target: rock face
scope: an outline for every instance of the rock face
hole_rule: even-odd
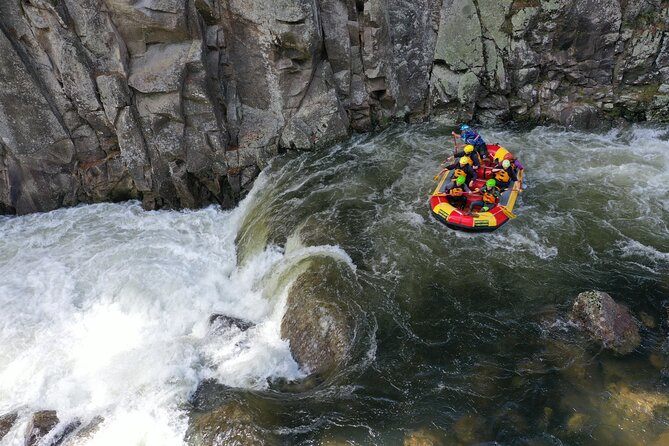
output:
[[[626,306],[616,303],[608,294],[598,291],[590,291],[579,294],[573,305],[572,316],[590,335],[593,339],[599,342],[605,347],[610,349],[619,354],[626,354],[631,352],[640,344],[640,337],[637,323]]]
[[[289,340],[291,353],[300,366],[313,374],[324,376],[346,363],[353,346],[355,335],[355,322],[351,311],[347,306],[347,299],[356,294],[352,283],[346,279],[351,274],[346,274],[337,262],[325,258],[322,262],[317,262],[306,272],[301,274],[291,286],[281,326],[281,337]]]
[[[142,198],[145,207],[196,207],[213,202],[231,207],[249,188],[270,157],[285,149],[313,150],[346,137],[350,131],[367,131],[396,119],[414,121],[440,112],[455,120],[556,122],[575,127],[593,127],[615,118],[669,122],[669,9],[663,0],[415,0],[280,0],[142,0],[6,0],[0,3],[0,213],[25,213],[89,202]]]

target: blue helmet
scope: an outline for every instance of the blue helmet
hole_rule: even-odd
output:
[[[460,131],[464,131],[470,128],[470,126],[466,124],[462,124],[460,127]]]

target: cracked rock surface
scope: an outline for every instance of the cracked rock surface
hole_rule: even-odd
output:
[[[438,113],[452,120],[555,122],[578,128],[596,127],[616,120],[669,122],[669,4],[661,0],[358,0],[84,0],[7,0],[0,2],[0,213],[24,214],[83,203],[140,199],[146,208],[196,208],[213,202],[230,208],[252,187],[253,181],[271,157],[284,150],[315,150],[347,137],[351,131],[368,131],[396,120],[417,121]]]

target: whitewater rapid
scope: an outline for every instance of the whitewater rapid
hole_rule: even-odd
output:
[[[18,410],[20,418],[1,445],[21,445],[30,413],[39,410],[56,410],[63,425],[78,418],[85,423],[97,416],[105,417],[100,429],[88,445],[181,445],[187,425],[186,401],[203,379],[213,379],[230,386],[261,389],[273,378],[297,379],[303,375],[290,355],[288,344],[279,335],[285,295],[267,295],[266,283],[286,254],[284,248],[270,247],[238,267],[234,240],[246,210],[245,204],[229,212],[212,207],[196,211],[144,212],[138,203],[101,204],[0,220],[0,302],[0,414]],[[218,313],[251,321],[257,325],[243,333],[234,326],[222,333],[210,330],[209,315]]]

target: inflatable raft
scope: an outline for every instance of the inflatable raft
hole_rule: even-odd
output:
[[[463,206],[458,206],[452,196],[446,194],[445,190],[452,180],[454,170],[442,172],[438,180],[438,184],[430,198],[430,207],[433,214],[436,218],[447,226],[453,229],[475,232],[489,232],[498,228],[515,216],[512,211],[522,187],[523,170],[517,171],[518,181],[512,182],[502,194],[500,202],[487,212],[478,212],[474,208],[471,215],[466,215],[462,209],[467,209],[472,202],[481,199],[481,195],[473,193],[465,195],[467,203]],[[483,188],[487,179],[493,178],[492,168],[509,152],[501,146],[488,144],[489,160],[484,161],[476,172],[477,176],[472,189]],[[491,158],[494,162],[489,161]]]

